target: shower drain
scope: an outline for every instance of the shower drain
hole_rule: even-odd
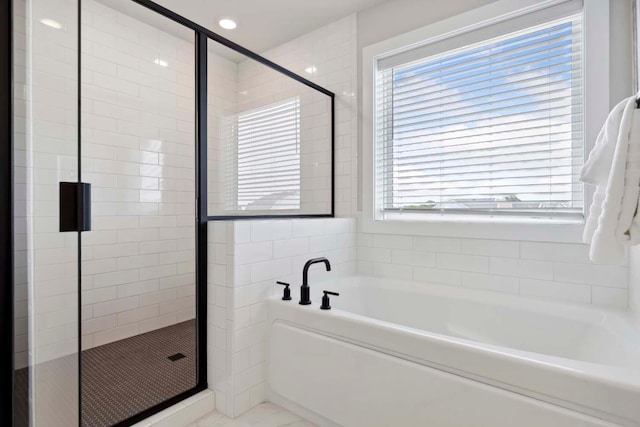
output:
[[[174,362],[181,359],[186,357],[187,356],[182,353],[177,353],[167,357],[170,360]]]

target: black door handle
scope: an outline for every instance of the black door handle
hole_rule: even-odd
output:
[[[78,182],[59,182],[59,214],[60,232],[75,231],[91,231],[91,184]]]

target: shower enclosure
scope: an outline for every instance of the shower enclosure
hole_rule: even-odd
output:
[[[213,377],[207,374],[207,340],[216,338],[207,329],[207,221],[253,218],[333,216],[334,95],[330,91],[152,2],[144,0],[12,0],[13,28],[5,35],[13,38],[13,144],[7,142],[7,169],[13,173],[0,179],[11,206],[1,217],[13,249],[7,259],[6,284],[0,302],[8,315],[1,326],[13,332],[5,337],[12,346],[13,361],[3,360],[13,397],[11,415],[16,426],[91,426],[130,425],[207,388]]]

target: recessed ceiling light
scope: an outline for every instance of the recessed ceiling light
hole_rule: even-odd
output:
[[[158,65],[164,67],[168,67],[168,62],[164,60],[157,58],[153,61],[153,62]]]
[[[231,30],[236,28],[237,27],[237,23],[233,20],[229,18],[222,18],[224,19],[220,19],[218,23],[220,27],[224,29]]]
[[[44,18],[39,21],[41,22],[42,24],[58,30],[61,30],[62,28],[62,24],[57,21],[48,18]]]
[[[317,68],[315,66],[312,66],[305,68],[305,72],[309,73],[310,74],[315,74],[313,73],[317,72]]]

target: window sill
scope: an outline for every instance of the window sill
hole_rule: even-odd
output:
[[[386,211],[379,213],[382,221],[401,221],[424,222],[435,222],[440,223],[444,222],[465,223],[476,223],[485,224],[489,223],[508,224],[573,224],[583,224],[584,220],[580,217],[533,217],[522,215],[502,215],[480,214],[448,213],[405,211],[401,212]]]
[[[386,218],[376,220],[365,217],[362,222],[362,231],[369,233],[416,235],[423,236],[511,240],[582,243],[582,235],[584,224],[582,219],[574,218],[536,218],[509,216],[490,216],[446,214],[393,214],[385,213]]]

